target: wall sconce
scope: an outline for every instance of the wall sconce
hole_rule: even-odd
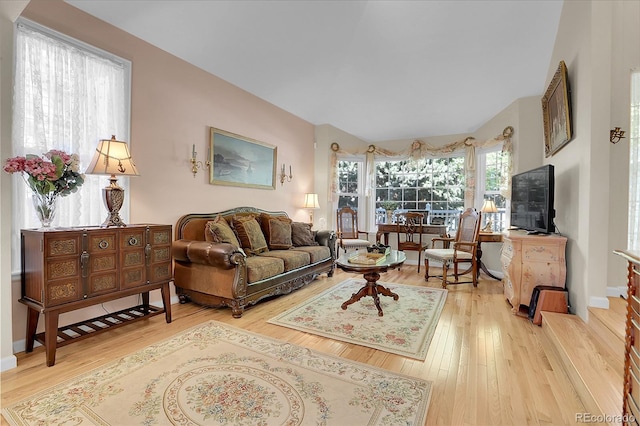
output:
[[[191,166],[191,171],[193,174],[194,179],[198,171],[206,165],[207,168],[209,168],[211,163],[207,155],[207,159],[204,164],[200,161],[197,160],[197,153],[195,149],[195,144],[193,144],[191,161],[192,167]]]
[[[306,193],[305,195],[305,199],[303,207],[307,209],[309,209],[310,219],[310,223],[314,224],[313,223],[313,211],[314,209],[318,209],[320,208],[318,200],[318,194],[314,193]]]
[[[621,131],[619,127],[615,127],[615,129],[610,130],[610,142],[614,144],[618,143],[624,136],[625,131]]]
[[[489,214],[497,213],[497,209],[494,200],[484,200],[484,203],[481,209],[481,212],[487,213],[487,221],[485,226],[482,230],[482,232],[491,233],[493,232],[493,224]]]
[[[289,175],[286,175],[285,170],[285,165],[283,162],[281,169],[280,175],[279,176],[281,184],[282,186],[286,179],[287,182],[291,182],[293,176],[292,175],[292,169],[290,164],[289,171]]]
[[[125,191],[117,183],[117,179],[116,175],[131,176],[137,176],[139,175],[133,162],[126,142],[117,141],[114,134],[110,140],[100,140],[92,160],[85,173],[90,174],[103,174],[110,175],[110,184],[103,189],[104,204],[109,212],[108,217],[100,227],[121,226],[127,226],[120,218],[119,211],[123,204]]]

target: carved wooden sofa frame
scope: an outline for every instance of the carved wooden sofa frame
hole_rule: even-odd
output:
[[[205,241],[205,228],[207,223],[219,215],[225,218],[230,218],[234,216],[268,214],[274,216],[287,216],[286,212],[271,212],[251,207],[240,207],[220,212],[203,214],[186,214],[177,221],[175,228],[175,240],[172,245],[174,260],[174,281],[181,304],[190,300],[198,304],[215,307],[226,306],[231,308],[233,317],[240,318],[247,306],[253,305],[266,298],[289,293],[304,286],[321,274],[326,272],[329,277],[333,276],[336,255],[335,251],[336,241],[335,232],[328,230],[314,231],[315,240],[318,244],[329,248],[330,257],[294,270],[288,271],[270,278],[251,283],[247,283],[247,257],[242,251],[227,243],[214,243]]]

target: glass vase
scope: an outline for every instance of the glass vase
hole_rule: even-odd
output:
[[[32,195],[32,199],[37,216],[40,221],[43,228],[49,228],[55,216],[58,198],[57,194],[51,192],[46,194],[34,193]]]

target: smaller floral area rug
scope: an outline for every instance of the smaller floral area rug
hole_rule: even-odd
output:
[[[181,333],[166,341],[151,346],[84,375],[72,379],[3,409],[2,414],[11,425],[252,425],[424,425],[432,388],[432,382],[406,376],[325,354],[211,321]]]
[[[384,315],[380,318],[372,297],[366,296],[342,310],[340,305],[346,301],[366,283],[364,279],[348,279],[340,284],[269,320],[270,323],[334,339],[368,347],[424,361],[447,296],[447,290],[380,282],[379,283],[399,296],[398,300],[383,295],[379,296]]]

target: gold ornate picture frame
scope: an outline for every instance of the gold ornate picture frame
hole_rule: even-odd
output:
[[[567,74],[567,69],[564,61],[561,61],[542,99],[542,106],[544,130],[545,157],[550,157],[567,144],[572,138],[572,127],[571,110],[570,93]]]
[[[210,183],[216,185],[236,186],[267,189],[275,189],[276,175],[277,147],[265,143],[212,127],[210,131],[210,150],[211,156]]]

